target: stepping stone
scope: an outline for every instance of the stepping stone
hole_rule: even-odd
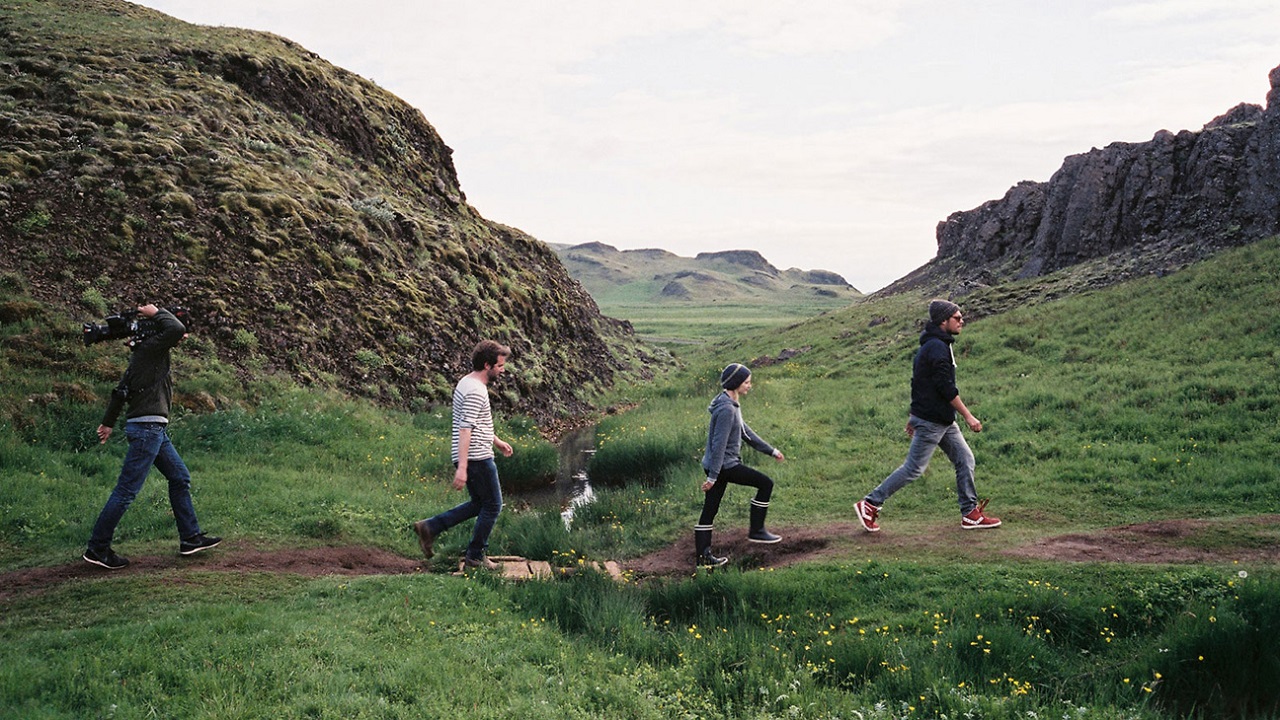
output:
[[[503,577],[517,580],[554,578],[557,574],[564,575],[572,574],[577,568],[553,568],[548,561],[532,561],[516,556],[490,556],[490,560],[498,564],[498,571]],[[593,570],[607,574],[616,581],[623,581],[621,566],[615,561],[608,561],[601,563],[589,561],[585,565]],[[479,570],[475,568],[467,568],[463,560],[459,560],[457,572],[451,573],[456,576],[463,576],[469,571]]]
[[[517,562],[505,561],[500,564],[500,569],[503,577],[513,579],[522,580],[531,578],[533,575],[529,563],[521,561]]]

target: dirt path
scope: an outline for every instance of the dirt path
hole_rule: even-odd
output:
[[[1234,561],[1262,564],[1280,564],[1280,514],[1225,520],[1168,520],[1128,525],[1088,534],[1070,534],[1046,538],[1030,545],[1009,550],[1005,554],[1036,559],[1075,562],[1099,561],[1106,562],[1195,564]]]
[[[1280,564],[1280,514],[1224,521],[1194,520],[1166,520],[1104,529],[1095,532],[1048,537],[1030,544],[998,551],[986,551],[976,543],[957,543],[955,538],[964,532],[957,528],[926,534],[866,533],[855,523],[830,524],[819,528],[774,528],[785,540],[772,546],[747,542],[744,530],[717,533],[715,543],[716,554],[727,554],[743,567],[781,567],[822,558],[848,556],[852,545],[909,555],[913,551],[936,553],[941,546],[961,556],[976,557],[987,552],[995,552],[1002,556],[1061,562],[1102,562],[1167,564],[1226,563],[1236,561],[1263,564]],[[691,538],[623,564],[625,569],[639,575],[673,575],[691,572]]]
[[[1280,563],[1280,514],[1229,520],[1165,520],[1045,538],[1023,546],[997,552],[1007,557],[1066,562],[1111,562],[1185,564],[1242,562],[1271,565]],[[208,571],[288,573],[301,576],[405,574],[428,571],[423,561],[381,549],[365,547],[328,547],[286,550],[264,550],[237,547],[230,540],[222,547],[189,559],[173,555],[133,557],[128,568],[112,573],[78,560],[64,565],[25,569],[0,574],[0,602],[20,595],[37,594],[62,583],[111,576],[179,570],[185,568]],[[780,544],[764,545],[747,542],[744,529],[716,534],[716,551],[730,555],[737,566],[754,568],[783,567],[813,560],[848,556],[851,544],[891,551],[925,549],[946,541],[941,535],[929,536],[889,533],[867,534],[853,523],[838,523],[816,528],[773,528],[786,538]],[[669,546],[644,556],[620,562],[623,570],[637,577],[686,575],[693,572],[691,539],[683,538]],[[976,554],[971,548],[960,547],[956,552]]]
[[[130,556],[130,564],[125,569],[110,571],[89,564],[78,558],[67,565],[32,568],[0,574],[0,601],[21,594],[37,593],[58,584],[80,580],[187,569],[197,569],[201,571],[260,572],[288,573],[302,576],[403,574],[425,571],[424,563],[419,559],[407,558],[385,550],[366,547],[324,547],[288,550],[262,550],[250,548],[237,548],[231,540],[220,547],[189,558],[173,555]]]

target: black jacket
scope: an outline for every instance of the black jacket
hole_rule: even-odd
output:
[[[951,347],[955,338],[937,325],[929,324],[920,336],[920,346],[916,354],[913,366],[910,413],[915,416],[938,424],[949,425],[955,421],[955,409],[949,404],[959,393],[955,380],[955,362]]]
[[[117,388],[113,391],[101,424],[107,427],[113,427],[122,409],[127,405],[126,418],[153,417],[168,418],[172,393],[172,384],[170,376],[170,351],[183,337],[186,331],[182,323],[169,311],[161,309],[151,318],[159,327],[159,331],[139,342],[133,347],[129,365]]]

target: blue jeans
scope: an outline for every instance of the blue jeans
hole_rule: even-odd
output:
[[[141,490],[152,465],[159,469],[168,481],[169,500],[181,540],[201,534],[190,494],[190,473],[171,442],[164,423],[143,422],[139,423],[126,423],[125,431],[129,446],[117,483],[95,523],[88,546],[93,552],[102,552],[110,548],[116,527],[126,511]]]
[[[977,506],[977,500],[974,482],[974,457],[957,423],[941,425],[911,415],[908,422],[915,430],[906,460],[864,499],[878,508],[901,488],[920,477],[927,467],[935,450],[940,447],[956,468],[956,488],[961,514],[967,514]]]
[[[480,460],[469,460],[467,466],[467,478],[466,487],[470,499],[427,520],[427,526],[433,536],[473,517],[477,518],[466,554],[467,559],[478,560],[486,556],[489,536],[503,507],[502,496],[496,464],[493,458]]]

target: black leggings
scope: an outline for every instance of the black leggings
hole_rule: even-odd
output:
[[[712,525],[717,514],[728,483],[753,487],[757,489],[754,503],[768,507],[774,483],[768,476],[748,466],[740,464],[729,468],[722,469],[715,484],[705,494],[704,505],[698,523],[701,527]]]

